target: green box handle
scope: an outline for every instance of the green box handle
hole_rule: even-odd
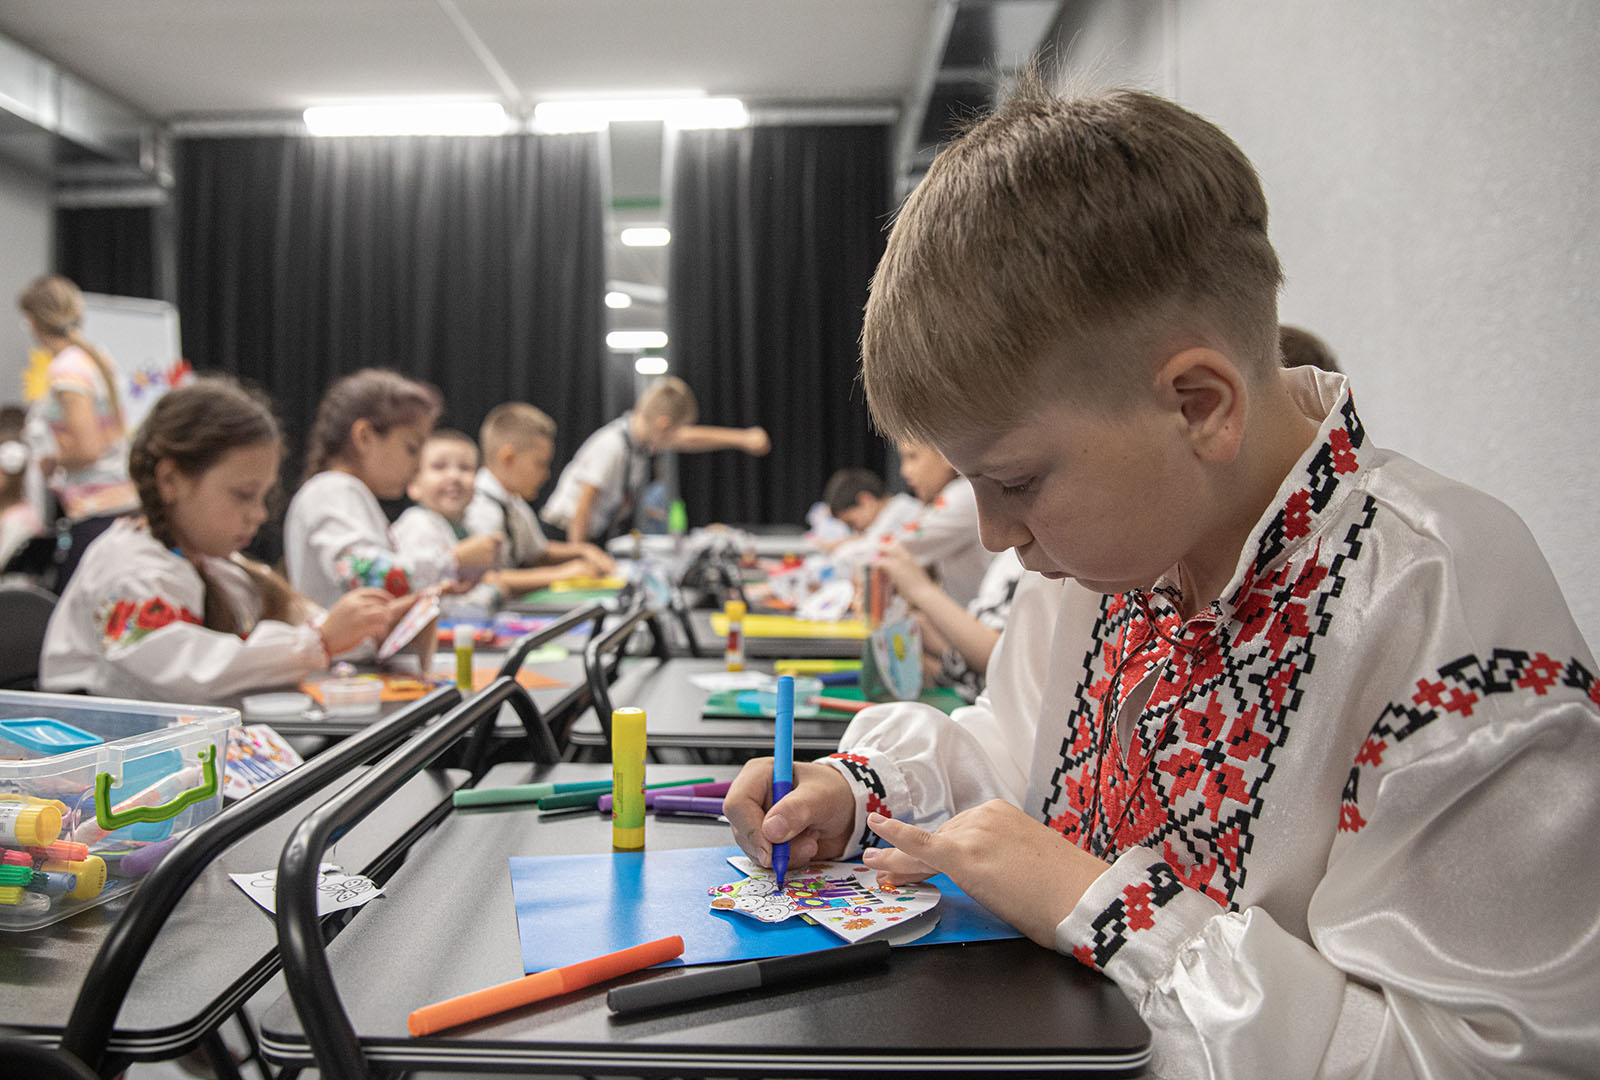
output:
[[[96,823],[103,829],[109,832],[131,824],[162,822],[175,817],[190,805],[207,800],[215,795],[218,789],[218,774],[215,761],[216,749],[214,745],[209,745],[196,756],[203,769],[202,784],[181,793],[169,802],[154,806],[135,806],[119,813],[113,812],[110,806],[111,774],[102,772],[96,775],[95,786]]]

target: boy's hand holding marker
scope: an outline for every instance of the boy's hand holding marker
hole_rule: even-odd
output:
[[[777,808],[772,806],[773,758],[750,760],[735,779],[723,801],[723,813],[730,822],[735,839],[745,853],[761,866],[772,866],[772,844],[789,842],[791,871],[816,860],[838,858],[846,849],[854,823],[854,803],[847,781],[830,765],[799,761],[793,765],[794,787]]]

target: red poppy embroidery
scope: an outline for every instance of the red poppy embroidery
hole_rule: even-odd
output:
[[[406,574],[400,567],[392,567],[385,576],[383,588],[396,597],[404,596],[410,591],[409,582]]]
[[[119,639],[126,630],[129,619],[133,615],[135,607],[132,603],[125,601],[118,601],[112,608],[104,626],[104,636],[113,641]]]
[[[147,631],[153,631],[169,624],[176,620],[198,625],[203,621],[182,607],[174,607],[159,597],[152,597],[139,607],[136,619],[137,628]]]

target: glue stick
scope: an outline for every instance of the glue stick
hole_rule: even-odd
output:
[[[474,663],[474,638],[475,628],[466,624],[457,624],[454,630],[453,643],[456,665],[456,685],[464,693],[472,693],[474,685],[473,667]]]
[[[725,656],[727,672],[743,672],[745,664],[745,657],[743,623],[746,612],[746,604],[738,600],[729,600],[726,605],[727,630]]]
[[[62,822],[60,811],[53,805],[43,802],[8,802],[0,803],[0,844],[12,847],[30,847],[47,845],[57,840],[60,834]]]
[[[627,707],[614,709],[612,714],[613,810],[613,848],[622,851],[638,851],[645,846],[645,801],[646,715],[644,709]]]

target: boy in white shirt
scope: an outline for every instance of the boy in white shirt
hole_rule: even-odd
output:
[[[882,544],[893,538],[900,528],[920,515],[923,505],[915,496],[903,493],[890,493],[883,479],[872,470],[861,468],[847,468],[836,471],[824,487],[823,500],[832,516],[851,528],[853,535],[819,547],[832,554],[836,562],[851,567],[867,562]]]
[[[1281,277],[1260,182],[1244,153],[1217,127],[1171,102],[1134,89],[1061,100],[1032,75],[990,116],[944,150],[900,211],[870,292],[863,333],[863,384],[877,425],[936,445],[973,483],[989,548],[1015,549],[1027,569],[977,703],[948,717],[918,702],[873,706],[853,719],[832,759],[795,764],[793,790],[773,806],[770,759],[747,764],[723,804],[739,844],[764,866],[774,843],[790,843],[790,866],[863,852],[865,864],[900,882],[940,872],[1031,939],[1105,973],[1124,990],[1152,1031],[1152,1075],[1233,1078],[1593,1075],[1600,1034],[1600,864],[1592,855],[1600,823],[1600,674],[1533,537],[1505,505],[1376,445],[1342,375],[1279,365],[1276,296]]]
[[[993,556],[980,540],[977,504],[971,483],[958,473],[934,446],[915,440],[898,441],[902,478],[923,503],[920,513],[893,537],[914,560],[926,567],[941,589],[958,605],[964,608],[976,599]]]
[[[738,429],[697,425],[698,405],[691,389],[679,378],[664,375],[650,384],[638,399],[634,409],[597,430],[583,444],[559,476],[556,487],[542,511],[544,522],[563,532],[569,541],[602,541],[627,528],[637,498],[650,479],[651,456],[662,451],[695,452],[733,448],[760,457],[770,451],[770,441],[763,427]]]
[[[485,460],[475,477],[475,491],[464,512],[464,527],[472,534],[499,532],[507,537],[497,569],[485,578],[510,596],[548,587],[553,581],[586,576],[606,576],[615,571],[615,562],[592,543],[547,540],[528,501],[535,496],[548,478],[556,426],[549,416],[529,403],[507,402],[492,409],[479,430]]]
[[[473,535],[465,524],[465,512],[474,495],[474,479],[478,458],[477,447],[467,435],[452,429],[437,429],[428,435],[421,450],[418,472],[407,488],[407,494],[417,504],[405,509],[390,529],[396,549],[405,556],[449,557],[457,544]],[[455,577],[458,581],[471,579],[482,574],[484,567],[460,569]],[[502,549],[505,544],[505,535],[497,530],[493,535]]]

